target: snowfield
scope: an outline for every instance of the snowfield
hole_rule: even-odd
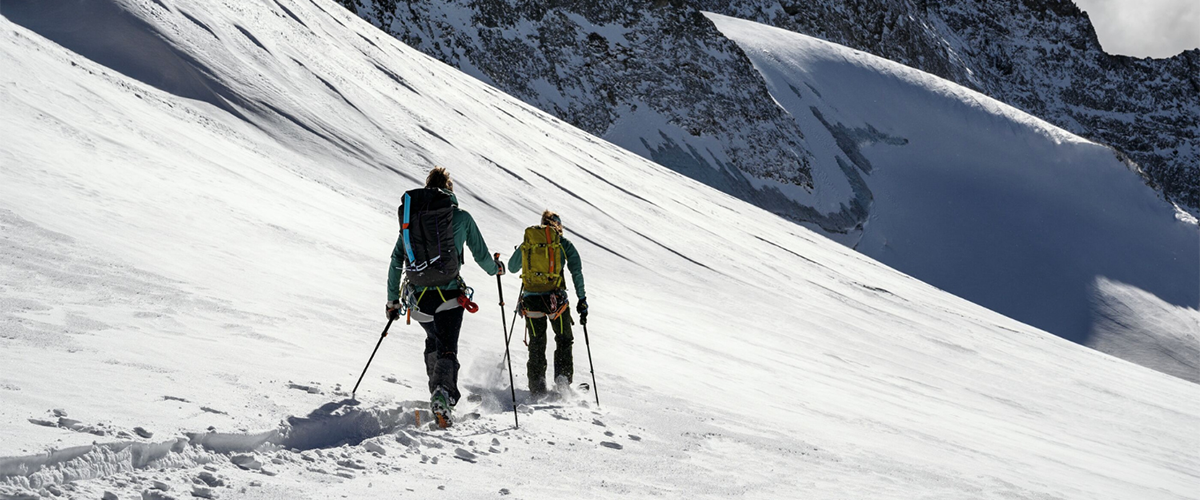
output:
[[[1097,345],[1092,336],[1120,337],[1129,344],[1173,343],[1172,338],[1190,338],[1191,347],[1125,359],[1200,382],[1200,323],[1193,321],[1149,324],[1138,319],[1159,314],[1200,318],[1200,231],[1194,221],[1178,219],[1176,208],[1165,201],[1107,147],[1097,145],[978,92],[882,58],[789,31],[713,14],[707,14],[724,34],[737,42],[766,80],[773,96],[806,131],[806,146],[813,154],[816,179],[849,179],[857,200],[870,207],[870,216],[859,230],[838,239],[880,262],[1005,315],[1085,345]],[[1161,306],[1113,292],[1108,283],[1117,283],[1157,299]],[[1106,350],[1119,356],[1126,350]]]
[[[930,286],[839,244],[590,136],[396,42],[330,1],[7,0],[0,9],[0,468],[0,498],[248,498],[720,498],[1196,498],[1200,487],[1200,386],[1064,340]],[[555,402],[530,402],[517,367],[520,428],[515,430],[502,359],[501,311],[494,280],[469,263],[464,273],[482,310],[465,318],[460,349],[466,393],[458,414],[478,413],[446,431],[429,430],[419,327],[394,324],[353,402],[348,394],[382,329],[386,268],[397,230],[395,206],[433,164],[450,167],[461,204],[475,216],[491,249],[507,254],[544,207],[558,210],[582,256],[592,310],[589,327],[601,406],[587,392]],[[577,383],[589,378],[581,328],[575,347]],[[504,277],[504,299],[513,304],[519,279]],[[515,368],[526,360],[518,333],[512,343]]]

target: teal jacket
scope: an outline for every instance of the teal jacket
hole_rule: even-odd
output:
[[[452,223],[455,242],[462,262],[464,254],[464,245],[470,248],[476,263],[490,275],[496,275],[498,268],[472,216],[466,211],[456,207],[454,211]],[[395,245],[391,258],[391,262],[388,273],[387,296],[389,301],[398,300],[400,296],[400,288],[406,251],[402,232]],[[435,288],[443,290],[454,290],[459,288],[458,281],[456,280]],[[452,194],[455,203],[457,206],[457,198]]]
[[[577,251],[573,244],[564,236],[560,238],[563,260],[567,261],[567,267],[570,272],[575,288],[576,296],[581,300],[585,299],[584,277],[582,273],[582,265],[581,260]],[[523,262],[522,254],[520,250],[520,246],[517,246],[508,263],[508,272],[516,273],[521,270]]]

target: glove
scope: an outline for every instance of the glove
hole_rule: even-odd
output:
[[[506,270],[504,264],[501,262],[499,253],[494,253],[494,262],[497,267],[497,271],[495,275],[498,276],[502,276],[506,274]]]
[[[386,315],[387,319],[392,320],[399,319],[400,315],[399,313],[401,306],[399,300],[392,300],[386,303]]]
[[[585,298],[581,298],[577,305],[577,312],[580,318],[581,324],[586,325],[587,321],[588,310],[588,306],[587,302]]]

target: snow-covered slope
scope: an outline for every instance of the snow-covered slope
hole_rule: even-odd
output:
[[[1086,342],[1096,320],[1109,316],[1107,332],[1141,339],[1159,334],[1171,337],[1200,336],[1196,323],[1162,323],[1159,328],[1185,328],[1181,331],[1145,331],[1134,326],[1132,316],[1159,311],[1136,312],[1145,302],[1138,301],[1100,314],[1094,311],[1098,281],[1116,281],[1153,295],[1171,307],[1194,313],[1200,304],[1200,234],[1194,220],[1164,202],[1108,148],[1089,142],[997,101],[937,77],[868,54],[784,30],[713,14],[711,18],[726,35],[738,42],[767,81],[773,96],[808,132],[807,143],[814,156],[814,177],[847,176],[872,214],[852,244],[860,252],[954,294],[1075,341]],[[1132,315],[1124,328],[1119,312],[1124,309]]]
[[[926,285],[802,228],[680,176],[524,105],[377,32],[332,3],[320,1],[4,1],[0,15],[0,378],[0,494],[20,498],[39,488],[69,497],[185,498],[194,493],[232,498],[561,497],[959,498],[1194,498],[1200,484],[1200,387],[1059,339]],[[464,385],[483,400],[463,404],[482,415],[442,433],[412,424],[416,402],[425,398],[419,329],[398,324],[384,342],[353,406],[343,400],[378,337],[397,198],[436,163],[452,168],[462,205],[473,213],[492,248],[507,252],[544,206],[559,210],[584,258],[591,306],[590,339],[603,407],[580,397],[556,404],[524,404],[520,430],[511,428],[496,291],[492,280],[472,266],[465,273],[483,310],[466,319],[460,346]],[[576,373],[587,374],[584,345],[577,342]],[[510,276],[503,282],[510,305],[518,285]],[[515,366],[526,360],[515,340]]]

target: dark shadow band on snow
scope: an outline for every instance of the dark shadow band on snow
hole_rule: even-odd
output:
[[[701,262],[695,260],[656,240],[644,234],[630,228],[625,227],[631,232],[639,236],[689,262],[696,265],[717,273],[725,275]]]
[[[530,187],[533,187],[531,183],[530,183],[522,177],[511,170],[505,167],[485,156],[479,156],[484,160],[490,164],[496,167],[518,180]]]
[[[514,218],[506,212],[500,209],[485,199],[472,189],[465,183],[460,180],[455,182],[455,189],[460,192],[469,196],[475,200],[488,207],[494,211],[510,218]]]
[[[264,101],[260,103],[262,107],[307,132],[320,138],[337,147],[350,156],[359,158],[365,161],[370,159],[351,144],[341,138],[322,130],[318,130],[312,126],[288,112]],[[263,129],[267,132],[271,131]]]
[[[422,95],[414,88],[402,77],[388,69],[373,61],[371,62],[379,71],[383,73],[396,83],[408,90],[418,95]]]
[[[311,29],[307,25],[289,9],[283,5],[277,0],[273,0],[276,5],[286,14],[298,23],[306,28],[309,28],[311,32]]]
[[[163,9],[169,12],[172,10],[161,0],[151,0],[152,2],[156,4]]]
[[[567,194],[577,199],[600,212],[606,216],[612,218],[611,216],[594,204],[554,181],[536,171],[532,171],[534,174],[558,188]]]
[[[180,9],[180,14],[197,26],[207,32],[219,41],[221,40],[214,30],[205,23],[201,21],[187,12]]]
[[[592,245],[610,253],[628,262],[636,264],[640,266],[641,264],[630,259],[622,254],[583,235],[578,230],[574,230],[569,227],[564,225],[564,229],[570,232],[571,238],[578,238]]]
[[[371,46],[377,49],[379,49],[378,45],[373,41],[360,33],[358,33],[358,36]]]
[[[269,54],[272,54],[270,50],[266,48],[264,44],[263,44],[246,29],[239,25],[235,24],[234,27],[240,32],[249,40],[255,45],[261,49]]]
[[[754,235],[755,238],[763,242],[775,247],[788,253],[794,256],[810,263],[821,267],[825,267],[825,266],[794,251],[768,240],[756,235]]]
[[[524,122],[513,115],[507,111],[499,107],[500,106],[493,105],[492,107],[498,111],[508,116],[519,123],[523,124],[526,122]]]
[[[308,67],[303,63],[293,57],[289,58],[296,64],[310,73],[315,78],[327,87],[332,92],[340,98],[344,102],[360,114],[367,117],[355,104],[345,97],[337,87]]]
[[[389,165],[383,165],[383,168],[385,168],[416,184],[423,185],[423,181],[414,176],[404,172],[396,168]]]
[[[423,125],[418,125],[419,128],[427,134],[449,145],[453,146],[455,145],[443,137],[439,134],[428,128]]]
[[[577,167],[593,177],[609,185],[625,194],[649,204],[658,208],[662,208],[656,204],[636,194],[631,192],[624,188],[615,184],[608,180],[598,175],[586,168],[576,163],[576,167]]]
[[[315,0],[309,0],[319,10],[325,14],[331,19],[339,25],[344,28],[348,28],[337,16],[327,10],[319,3]]]

